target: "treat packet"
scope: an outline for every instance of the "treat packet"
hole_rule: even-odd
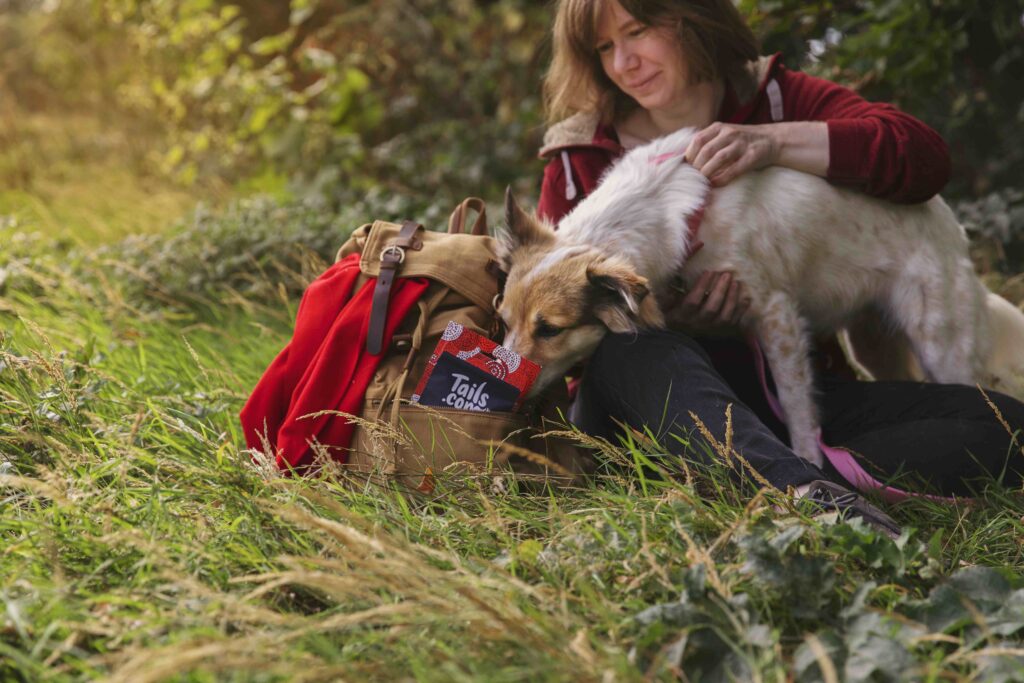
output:
[[[451,320],[447,325],[441,339],[430,358],[427,367],[410,400],[414,403],[430,406],[487,412],[497,411],[514,412],[520,408],[527,393],[540,372],[540,366]]]

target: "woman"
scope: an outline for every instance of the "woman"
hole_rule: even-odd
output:
[[[548,159],[537,213],[554,224],[595,187],[606,168],[627,149],[686,126],[701,128],[685,157],[716,185],[724,185],[744,173],[771,165],[790,167],[895,202],[920,202],[934,196],[948,181],[950,165],[946,143],[929,127],[889,105],[867,102],[846,88],[784,68],[778,56],[760,57],[757,42],[730,0],[560,0],[555,18],[553,63],[545,81],[545,99],[551,126],[540,155]],[[610,437],[617,421],[665,432],[693,430],[692,410],[720,440],[725,436],[725,406],[733,404],[734,444],[754,468],[774,486],[850,504],[851,498],[820,480],[843,480],[829,464],[825,473],[797,458],[787,446],[785,427],[772,411],[757,375],[753,351],[734,333],[748,303],[735,273],[705,273],[679,301],[671,316],[694,337],[672,332],[646,334],[637,338],[609,335],[587,366],[574,410],[576,422],[587,431]],[[834,340],[819,342],[820,403],[824,441],[861,455],[859,464],[883,481],[908,471],[943,493],[968,493],[972,479],[993,476],[1017,484],[1022,475],[1007,458],[1011,437],[975,387],[904,382],[858,382]],[[1010,425],[1024,425],[1024,405],[1003,395],[990,395]],[[854,511],[884,528],[880,513],[858,500]]]

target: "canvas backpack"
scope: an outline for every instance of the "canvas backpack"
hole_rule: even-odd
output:
[[[424,491],[438,474],[455,469],[485,472],[510,469],[526,478],[565,484],[576,482],[594,467],[591,457],[570,440],[549,434],[563,428],[568,399],[563,382],[520,413],[485,412],[421,406],[408,401],[439,339],[450,322],[494,340],[501,331],[495,308],[503,276],[496,258],[495,241],[488,233],[485,205],[479,198],[467,198],[451,214],[447,232],[427,231],[420,223],[378,221],[358,227],[338,251],[334,269],[321,276],[320,290],[337,298],[339,275],[347,272],[346,293],[321,312],[309,300],[319,283],[314,281],[303,298],[292,343],[274,361],[243,410],[242,419],[250,446],[267,450],[287,440],[291,452],[278,455],[278,466],[287,467],[310,462],[295,439],[273,438],[289,429],[307,429],[302,439],[343,465],[346,471],[372,477],[392,477]],[[295,407],[302,387],[316,382],[330,386],[328,403],[342,403],[336,397],[346,395],[351,411],[337,411],[338,405],[321,405],[311,418],[314,402]],[[315,331],[299,339],[300,324],[312,309],[322,318],[336,315],[335,325],[347,325],[343,335],[322,319]],[[329,383],[335,368],[343,368],[361,396]],[[349,441],[342,445],[310,439],[306,419],[319,420],[316,435],[336,434],[335,441]],[[284,394],[291,390],[291,405],[286,407]],[[467,217],[477,214],[467,231]]]

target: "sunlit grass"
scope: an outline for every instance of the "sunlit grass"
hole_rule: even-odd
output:
[[[176,184],[158,173],[152,161],[152,152],[159,143],[154,134],[132,130],[127,121],[105,120],[95,114],[51,114],[1,110],[0,119],[0,215],[12,215],[47,235],[77,246],[89,246],[112,241],[130,234],[158,231],[188,214],[199,200],[216,203],[226,198],[230,190],[215,183],[188,188]]]

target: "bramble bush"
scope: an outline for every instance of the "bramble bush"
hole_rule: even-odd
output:
[[[188,182],[214,173],[237,179],[260,173],[286,178],[295,190],[341,199],[336,189],[383,187],[394,193],[429,193],[453,199],[498,189],[522,177],[539,137],[539,85],[547,11],[534,3],[509,1],[486,3],[421,0],[413,3],[300,0],[287,4],[257,0],[231,4],[208,1],[96,0],[95,7],[135,49],[140,64],[137,75],[116,84],[117,101],[136,113],[160,117],[168,122],[168,144],[161,161],[165,170]]]
[[[261,195],[239,200],[220,212],[198,208],[190,220],[165,233],[133,236],[95,251],[88,258],[99,261],[124,283],[125,295],[136,305],[152,308],[207,305],[231,293],[255,303],[297,299],[307,284],[325,268],[352,230],[375,219],[393,220],[415,219],[431,229],[443,229],[452,206],[430,197],[417,199],[408,195],[389,195],[378,190],[343,203],[339,210],[317,197],[280,201]],[[1014,274],[1024,268],[1024,194],[1006,190],[975,201],[961,201],[953,207],[978,249],[986,249],[986,260],[978,264],[983,272]],[[0,258],[0,281],[5,270]]]
[[[742,0],[738,3],[769,51],[782,51],[788,64],[851,86],[868,99],[891,102],[933,126],[949,142],[954,164],[953,180],[945,192],[946,196],[977,198],[1003,187],[1019,188],[1024,177],[1024,109],[1021,98],[1021,76],[1024,71],[1024,17],[1020,3],[1013,0],[911,0],[900,2],[877,0],[835,4],[829,0]]]
[[[987,251],[989,255],[984,263],[976,264],[981,271],[995,270],[1005,273],[1012,274],[1024,271],[1024,190],[1011,187],[995,191],[977,199],[965,199],[953,204],[954,211],[967,230],[976,248]]]

